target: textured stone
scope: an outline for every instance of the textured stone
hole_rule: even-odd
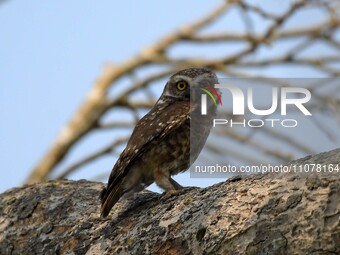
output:
[[[158,194],[146,191],[139,194],[136,198],[118,202],[107,219],[99,219],[100,207],[99,194],[104,184],[85,181],[54,181],[11,189],[0,195],[0,254],[163,254],[340,254],[340,229],[339,225],[340,209],[340,173],[290,173],[244,176],[238,176],[207,188],[190,188],[182,195],[166,198]],[[291,163],[298,165],[309,163],[340,164],[340,149],[304,158]]]

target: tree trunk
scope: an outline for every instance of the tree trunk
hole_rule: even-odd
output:
[[[158,254],[340,254],[340,229],[339,225],[340,207],[340,171],[316,173],[275,173],[236,177],[207,188],[192,188],[177,196],[167,198],[156,193],[146,191],[140,193],[133,199],[120,201],[113,209],[108,218],[104,219],[99,218],[100,206],[99,194],[104,184],[86,181],[51,181],[12,189],[0,195],[0,254]],[[304,158],[291,163],[297,165],[314,164],[331,165],[340,167],[340,149]]]

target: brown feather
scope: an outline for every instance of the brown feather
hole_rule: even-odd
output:
[[[123,194],[137,191],[142,189],[155,181],[157,185],[167,191],[180,188],[180,185],[170,178],[176,174],[189,168],[191,163],[196,159],[202,149],[209,134],[212,123],[211,119],[215,116],[216,105],[212,104],[212,110],[208,116],[204,116],[200,114],[199,103],[193,100],[194,104],[190,104],[190,98],[196,99],[200,99],[201,90],[195,89],[206,84],[214,84],[218,83],[216,75],[208,69],[202,68],[189,68],[176,73],[168,81],[160,98],[150,112],[143,117],[137,124],[126,147],[115,164],[111,172],[108,183],[107,188],[103,189],[101,196],[102,207],[101,214],[103,217],[107,216],[111,209]],[[195,116],[201,116],[192,122],[190,116],[193,110]],[[184,89],[178,87],[179,82],[185,84]],[[191,125],[194,124],[193,131]]]
[[[105,187],[103,190],[108,196],[106,196],[105,200],[102,200],[101,215],[101,217],[106,218],[112,208],[118,201],[122,195],[121,183],[120,185],[114,186],[111,185],[107,191]]]
[[[103,189],[101,196],[102,207],[101,212],[102,217],[106,217],[110,210],[124,193],[121,187],[125,176],[127,175],[131,167],[150,147],[156,139],[162,139],[182,124],[189,118],[190,102],[186,101],[181,101],[176,105],[169,103],[160,106],[156,104],[154,108],[138,122],[133,132],[125,149],[121,154],[111,172],[107,188]],[[150,123],[157,128],[149,128]],[[163,110],[166,108],[167,112]]]

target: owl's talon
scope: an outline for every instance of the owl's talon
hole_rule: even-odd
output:
[[[185,189],[182,189],[178,190],[173,190],[167,191],[163,193],[162,198],[164,200],[166,200],[174,196],[178,196],[183,194],[187,191]]]

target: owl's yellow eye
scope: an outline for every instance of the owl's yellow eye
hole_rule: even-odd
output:
[[[185,90],[187,87],[187,82],[183,81],[179,81],[176,85],[177,85],[177,89],[181,91]]]

